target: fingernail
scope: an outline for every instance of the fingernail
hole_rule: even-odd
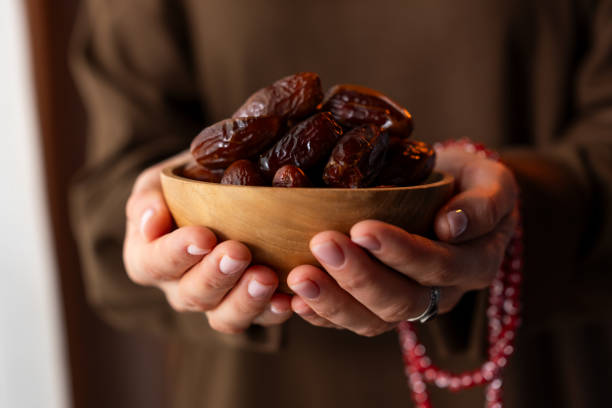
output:
[[[447,213],[447,220],[449,224],[450,233],[453,238],[456,238],[462,234],[467,229],[468,223],[468,219],[464,211],[460,209],[453,211]]]
[[[191,255],[195,255],[195,256],[208,254],[210,251],[210,249],[203,249],[198,247],[198,246],[192,244],[187,247],[187,252]]]
[[[245,269],[248,264],[248,262],[241,260],[237,260],[232,258],[228,255],[224,255],[219,263],[219,268],[221,272],[227,275],[231,275],[232,274],[237,273]]]
[[[354,243],[366,249],[371,250],[376,250],[380,249],[381,245],[379,241],[375,238],[372,236],[368,235],[364,235],[362,236],[351,238],[351,239]]]
[[[249,282],[247,290],[250,296],[256,299],[266,298],[270,296],[274,290],[274,285],[265,285],[261,283],[254,279]]]
[[[271,312],[275,314],[282,314],[286,312],[287,312],[287,310],[283,310],[278,308],[273,304],[271,304],[270,307]]]
[[[291,289],[300,296],[311,300],[315,299],[319,296],[320,292],[320,288],[313,282],[309,280],[306,280],[299,283],[290,286]]]
[[[316,245],[312,247],[312,251],[314,255],[318,258],[324,263],[330,266],[335,267],[340,267],[344,262],[344,256],[341,250],[335,242],[329,241],[321,244]]]
[[[142,214],[140,224],[140,230],[141,234],[144,234],[144,232],[146,225],[150,219],[154,214],[154,210],[150,208],[149,208]]]

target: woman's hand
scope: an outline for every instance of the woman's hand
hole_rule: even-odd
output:
[[[192,226],[175,229],[170,213],[165,203],[161,189],[160,178],[160,169],[170,163],[184,161],[188,157],[184,154],[145,170],[138,178],[126,206],[127,226],[123,255],[125,267],[130,278],[137,284],[159,287],[165,294],[170,305],[177,311],[205,312],[211,328],[226,333],[239,333],[253,323],[264,325],[280,324],[291,316],[290,297],[284,294],[275,293],[278,283],[278,278],[274,271],[264,266],[250,266],[251,254],[245,245],[236,241],[226,241],[218,244],[215,235],[206,227]]]
[[[363,336],[374,336],[389,330],[399,322],[421,315],[428,306],[431,286],[440,286],[439,312],[443,313],[452,309],[466,291],[485,288],[490,284],[503,259],[505,249],[517,223],[517,188],[513,175],[504,165],[455,148],[449,148],[437,152],[437,170],[449,172],[456,178],[457,193],[438,213],[435,220],[435,230],[438,241],[411,234],[399,228],[379,221],[367,220],[353,225],[349,237],[339,232],[329,231],[318,233],[310,242],[311,251],[328,273],[307,264],[293,269],[286,280],[296,294],[291,301],[293,310],[313,325],[348,329]]]

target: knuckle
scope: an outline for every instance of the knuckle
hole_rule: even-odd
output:
[[[340,286],[348,292],[351,293],[370,287],[374,284],[371,277],[366,273],[349,273],[347,278],[343,280]]]
[[[143,275],[147,276],[149,279],[155,282],[160,282],[168,280],[164,274],[159,268],[153,267],[145,267]]]
[[[232,306],[233,312],[237,316],[251,316],[256,315],[263,311],[265,304],[266,300],[247,300],[248,298],[234,301]]]
[[[194,292],[192,288],[187,289],[185,286],[179,286],[179,294],[182,299],[184,304],[186,304],[189,309],[197,311],[207,311],[213,309],[217,305],[214,303],[206,300],[202,298],[199,294]]]
[[[326,305],[319,310],[318,313],[320,316],[328,320],[335,320],[345,309],[341,304],[335,303],[331,303],[333,304]]]
[[[416,280],[420,283],[425,286],[439,286],[448,285],[454,283],[456,279],[456,274],[453,266],[449,260],[444,259],[440,259],[437,263],[432,265],[429,269],[429,272],[425,274],[421,277]]]
[[[232,325],[226,322],[208,315],[208,322],[210,327],[214,330],[221,333],[228,334],[239,334],[245,331],[246,329],[245,327],[241,327],[234,325]]]
[[[172,295],[169,293],[165,293],[166,299],[171,308],[176,311],[181,313],[190,311],[190,310],[187,306],[187,305],[180,301],[177,297]]]
[[[136,273],[133,269],[129,268],[127,270],[126,268],[126,273],[129,279],[134,283],[143,286],[147,285],[149,283],[149,279],[146,278],[146,274],[140,273]]]
[[[224,292],[228,290],[231,286],[227,281],[227,280],[222,277],[214,276],[208,276],[202,283],[202,288],[203,292],[208,293],[213,293]]]
[[[318,315],[314,314],[316,315],[300,315],[301,318],[305,320],[309,323],[314,326],[321,327],[330,327],[331,323],[326,320],[322,317]]]
[[[383,333],[385,331],[380,329],[382,328],[375,326],[367,326],[367,327],[359,329],[355,332],[361,336],[365,337],[370,338],[377,336]]]
[[[384,321],[388,323],[393,323],[402,321],[411,316],[412,309],[415,307],[410,303],[406,303],[402,304],[394,303],[386,308],[378,314],[380,318]]]
[[[168,265],[170,271],[172,271],[171,275],[176,276],[185,269],[186,263],[186,255],[177,253],[173,251],[168,251],[170,252],[167,256]]]

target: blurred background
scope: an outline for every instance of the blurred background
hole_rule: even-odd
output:
[[[3,280],[0,286],[0,407],[96,408],[101,407],[165,407],[164,371],[167,364],[171,364],[169,348],[162,340],[142,335],[116,332],[100,320],[86,304],[75,245],[69,223],[67,193],[71,179],[82,162],[84,148],[85,118],[67,66],[69,39],[78,8],[78,0],[0,0],[0,139],[2,190],[0,205],[0,269]]]

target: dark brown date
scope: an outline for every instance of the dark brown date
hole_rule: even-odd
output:
[[[278,117],[268,116],[264,117],[251,117],[227,119],[216,123],[202,130],[199,135],[195,137],[191,144],[191,152],[194,158],[199,164],[212,169],[226,167],[231,163],[237,160],[251,158],[263,151],[277,139],[281,122]]]
[[[188,178],[196,180],[215,183],[219,183],[223,175],[224,169],[209,169],[200,165],[196,161],[191,161],[186,164],[182,170],[181,175]]]
[[[401,186],[406,186],[418,184],[427,178],[431,173],[435,165],[435,150],[425,142],[395,138],[390,141],[389,147],[384,165],[377,179],[378,184],[389,184]]]
[[[345,120],[349,120],[353,123],[346,126],[355,126],[355,121],[363,116],[365,121],[358,124],[365,124],[367,115],[363,112],[353,112],[351,115],[351,109],[358,110],[368,109],[370,111],[369,116],[377,117],[385,113],[388,115],[386,122],[381,119],[372,120],[370,123],[375,123],[381,126],[393,136],[405,138],[409,137],[413,128],[412,118],[409,112],[400,105],[383,94],[370,88],[356,85],[344,84],[331,87],[318,109],[331,111],[335,118],[341,123]]]
[[[360,188],[369,186],[377,176],[384,163],[384,159],[390,138],[386,132],[382,132],[378,126],[369,124],[354,129],[348,132],[342,137],[333,151],[323,173],[323,182],[332,187]]]
[[[291,165],[286,165],[282,167],[275,173],[272,184],[275,187],[308,187],[313,186],[309,179],[302,170],[298,167]]]
[[[243,185],[248,186],[263,186],[265,183],[263,178],[253,163],[248,160],[238,160],[230,165],[225,171],[221,180],[221,184]]]
[[[389,110],[379,107],[362,105],[354,102],[348,102],[339,99],[331,101],[325,105],[326,108],[341,125],[347,128],[352,128],[361,126],[367,124],[374,124],[384,129],[391,127],[392,123],[391,115]]]
[[[342,128],[335,122],[330,113],[321,112],[301,122],[292,128],[269,150],[259,158],[259,169],[266,177],[271,178],[279,168],[287,164],[295,165],[304,171],[308,171],[312,167],[326,160],[342,134]]]
[[[303,72],[280,79],[270,86],[259,90],[249,97],[245,103],[231,116],[234,117],[257,116],[277,116],[287,120],[293,120],[302,118],[310,114],[315,111],[316,107],[321,101],[323,97],[320,78],[317,74],[308,72]]]

